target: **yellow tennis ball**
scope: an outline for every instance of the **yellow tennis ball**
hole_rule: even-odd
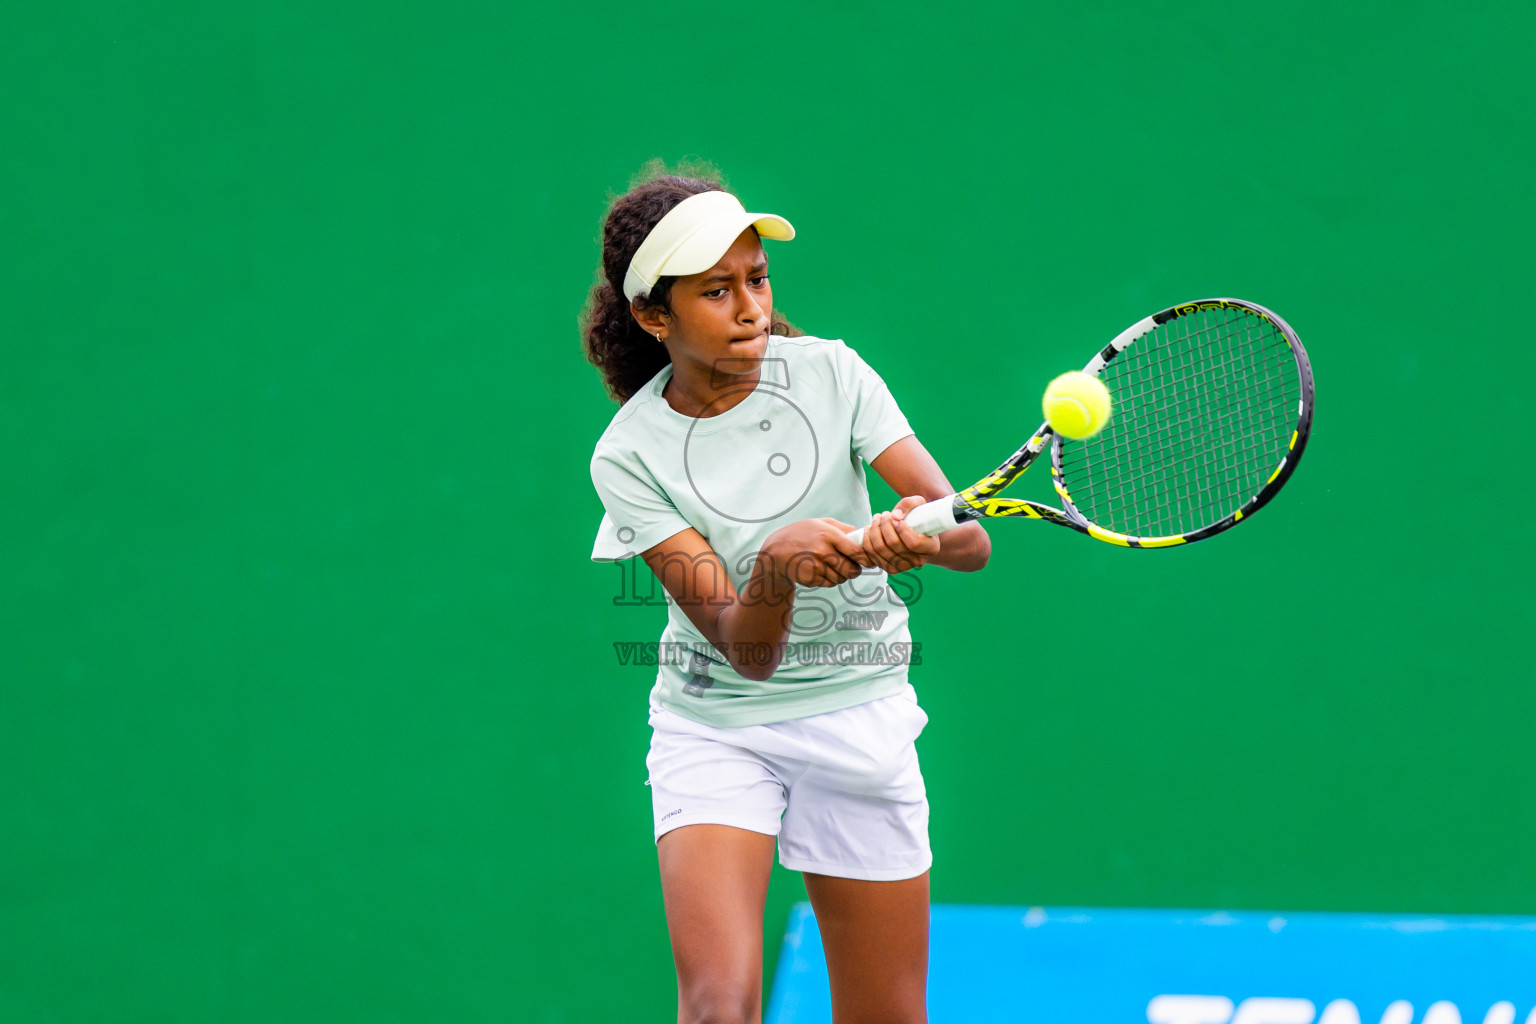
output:
[[[1108,389],[1098,378],[1081,371],[1072,371],[1058,376],[1048,386],[1043,397],[1043,411],[1053,430],[1063,436],[1075,439],[1085,439],[1099,432],[1110,419],[1112,403]]]

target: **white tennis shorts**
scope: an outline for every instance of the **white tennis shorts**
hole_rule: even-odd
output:
[[[677,827],[701,823],[724,824],[778,837],[779,863],[791,870],[866,880],[896,880],[918,876],[931,866],[928,826],[929,809],[914,742],[928,721],[910,684],[902,693],[838,711],[769,725],[723,728],[699,723],[653,704],[649,718],[654,732],[647,761],[657,839]]]

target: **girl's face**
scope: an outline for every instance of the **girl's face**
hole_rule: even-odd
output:
[[[753,372],[766,350],[771,321],[772,295],[765,255],[756,231],[749,226],[710,270],[676,279],[669,294],[672,316],[665,319],[664,338],[675,365],[683,360],[709,370],[712,374],[733,375]]]

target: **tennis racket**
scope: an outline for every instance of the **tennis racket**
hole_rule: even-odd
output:
[[[1104,542],[1135,548],[1171,547],[1206,539],[1249,519],[1273,498],[1293,474],[1306,446],[1313,414],[1313,380],[1307,356],[1293,329],[1272,310],[1233,298],[1212,298],[1176,305],[1145,318],[1118,335],[1083,367],[1104,382],[1114,400],[1111,418],[1100,434],[1080,441],[1055,435],[1047,421],[1020,450],[968,489],[910,510],[905,522],[917,532],[931,536],[981,518],[1022,517],[1067,527]],[[1052,474],[1061,509],[1028,500],[998,498],[998,494],[1027,469],[1049,443],[1051,448]],[[849,535],[861,544],[862,527]]]

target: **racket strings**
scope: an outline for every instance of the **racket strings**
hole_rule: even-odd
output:
[[[1175,344],[1149,349],[1148,372],[1131,395],[1144,408],[1159,408],[1160,418],[1131,417],[1132,405],[1121,406],[1129,426],[1119,455],[1133,457],[1128,467],[1141,474],[1143,487],[1117,487],[1105,497],[1121,501],[1133,513],[1144,535],[1187,531],[1204,524],[1190,519],[1215,499],[1223,516],[1233,500],[1221,501],[1224,471],[1240,464],[1240,449],[1229,442],[1242,439],[1240,411],[1259,393],[1272,386],[1272,374],[1254,376],[1246,347],[1226,352],[1226,378],[1216,373],[1221,363],[1199,357],[1199,346],[1237,340],[1233,331],[1214,333],[1208,316],[1197,328],[1191,321],[1178,324],[1172,333]],[[1212,444],[1191,447],[1192,435],[1203,426]],[[1252,324],[1245,324],[1240,339],[1246,346],[1252,344]],[[1248,381],[1248,394],[1234,393],[1235,381]],[[1184,381],[1181,391],[1166,391],[1169,381]],[[1127,379],[1135,380],[1128,363],[1122,370]],[[1168,513],[1160,525],[1154,518],[1160,511]]]
[[[1163,386],[1171,379],[1184,379],[1186,388],[1161,404],[1161,424],[1142,418],[1125,435],[1141,459],[1129,465],[1143,477],[1144,486],[1137,488],[1120,487],[1106,496],[1126,502],[1144,532],[1184,532],[1201,524],[1190,517],[1220,496],[1223,471],[1236,465],[1238,448],[1224,448],[1220,442],[1232,439],[1234,415],[1252,395],[1233,394],[1229,380],[1215,375],[1210,361],[1197,361],[1194,344],[1203,333],[1207,342],[1229,340],[1227,335],[1211,336],[1209,321],[1196,330],[1188,324],[1179,324],[1174,337],[1185,344],[1172,345],[1155,352],[1145,384]],[[1268,381],[1245,374],[1251,362],[1242,349],[1227,354],[1231,381],[1250,380],[1249,392],[1266,390]],[[1191,448],[1186,441],[1203,425],[1214,444]],[[1132,394],[1144,403],[1154,392],[1150,386]],[[1161,524],[1147,519],[1162,510],[1169,514]],[[1183,464],[1168,458],[1183,447]],[[1164,444],[1150,445],[1160,427]],[[1185,444],[1170,447],[1168,439]],[[1251,342],[1251,331],[1242,340]],[[1219,501],[1217,508],[1231,504]]]
[[[1175,318],[1140,340],[1107,365],[1101,376],[1115,398],[1115,411],[1105,431],[1087,441],[1064,441],[1061,459],[1063,482],[1075,507],[1089,520],[1119,533],[1147,537],[1189,533],[1228,517],[1261,490],[1287,450],[1299,403],[1300,378],[1285,335],[1266,319],[1243,310],[1205,310]]]

